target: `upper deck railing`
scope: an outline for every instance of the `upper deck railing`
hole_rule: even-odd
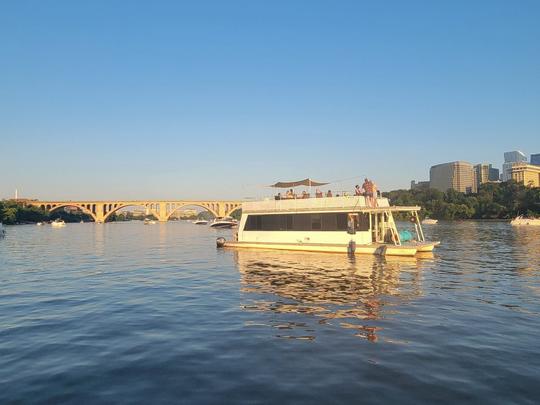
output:
[[[367,208],[384,207],[390,207],[389,202],[387,198],[378,198],[371,200],[371,204],[368,198],[361,196],[342,196],[338,197],[307,198],[293,199],[267,199],[260,201],[244,202],[242,205],[243,212],[274,212],[309,211],[327,211],[358,210]]]

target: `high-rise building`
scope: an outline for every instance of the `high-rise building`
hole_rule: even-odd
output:
[[[499,181],[499,169],[493,168],[491,164],[481,163],[483,164],[478,164],[474,166],[475,174],[478,188],[483,183]]]
[[[536,154],[531,154],[530,160],[530,164],[533,165],[539,165],[540,167],[540,153]]]
[[[515,181],[523,184],[530,187],[540,187],[540,166],[527,164],[526,162],[521,164],[514,164],[511,169],[511,178]]]
[[[489,181],[492,182],[496,182],[500,180],[499,169],[491,167],[490,166],[489,173]]]
[[[527,163],[527,159],[524,153],[520,151],[512,151],[510,152],[505,152],[504,155],[503,171],[502,176],[502,181],[507,181],[511,179],[511,169],[513,164],[520,163]]]
[[[442,191],[446,191],[449,189],[453,189],[460,192],[469,193],[477,191],[477,184],[475,171],[473,165],[467,162],[461,161],[456,161],[432,166],[430,169],[430,187]]]

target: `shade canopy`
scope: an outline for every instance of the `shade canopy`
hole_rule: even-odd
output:
[[[303,180],[290,182],[278,182],[272,185],[270,185],[270,187],[279,188],[290,188],[300,186],[320,186],[328,184],[330,183],[325,182],[318,182],[308,178]]]

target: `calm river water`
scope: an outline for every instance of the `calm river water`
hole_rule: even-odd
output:
[[[7,227],[7,237],[0,241],[0,403],[381,403],[536,403],[540,398],[540,229],[514,229],[506,223],[444,223],[426,228],[427,236],[444,242],[434,256],[418,259],[384,259],[359,255],[355,260],[342,255],[216,250],[215,237],[230,233],[188,223],[174,222],[149,226],[133,222],[104,224],[69,224],[64,228],[25,226]]]

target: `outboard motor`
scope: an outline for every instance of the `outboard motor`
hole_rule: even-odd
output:
[[[220,237],[218,238],[217,238],[216,242],[217,248],[221,248],[224,247],[226,241],[225,238],[221,237]]]

